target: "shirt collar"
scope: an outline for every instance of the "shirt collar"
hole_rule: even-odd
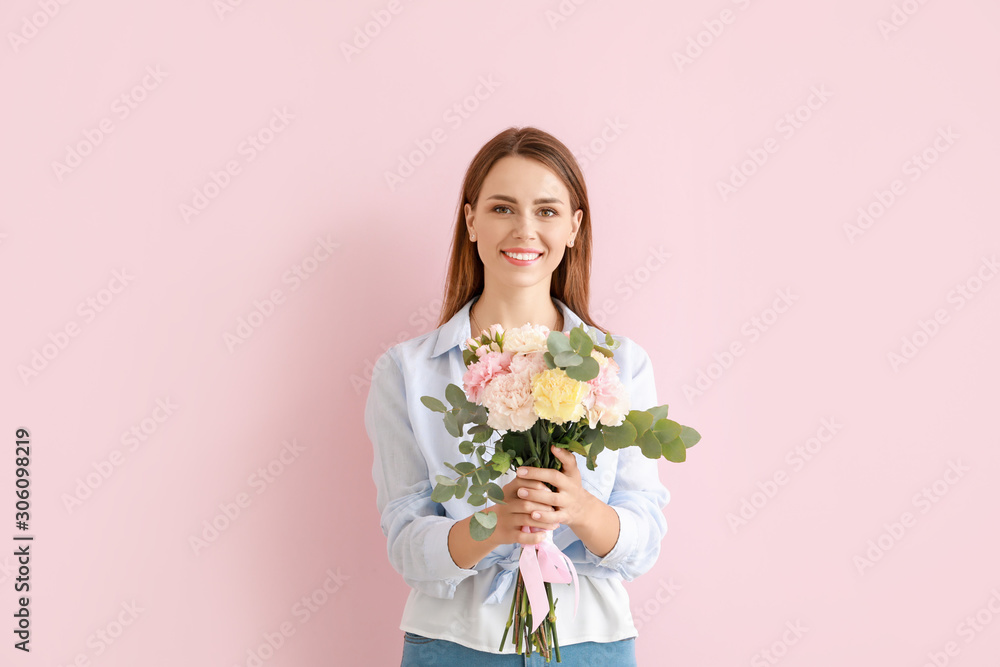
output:
[[[463,344],[472,334],[469,315],[472,305],[478,299],[478,294],[470,299],[465,304],[450,320],[440,327],[436,343],[432,353],[432,358]],[[551,297],[562,312],[564,322],[563,331],[568,332],[573,328],[583,323],[580,317],[574,312],[562,301],[555,297]]]

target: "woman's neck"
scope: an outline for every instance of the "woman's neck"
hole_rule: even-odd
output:
[[[492,324],[498,323],[505,329],[516,328],[529,323],[535,325],[545,325],[551,330],[562,330],[564,326],[563,316],[561,310],[550,297],[541,303],[525,300],[518,301],[490,300],[488,295],[483,294],[474,302],[470,311],[470,323],[474,335],[478,335],[477,326],[488,330]]]

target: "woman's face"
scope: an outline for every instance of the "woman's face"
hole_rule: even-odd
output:
[[[475,210],[466,203],[465,212],[470,235],[474,235],[479,255],[483,263],[486,281],[497,281],[515,287],[528,287],[543,281],[550,281],[552,274],[561,261],[568,243],[576,238],[583,215],[582,209],[571,210],[569,192],[559,177],[540,162],[520,156],[506,156],[495,163],[484,180]],[[511,252],[521,258],[510,257]]]

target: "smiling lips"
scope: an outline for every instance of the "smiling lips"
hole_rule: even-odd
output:
[[[542,253],[535,251],[516,252],[512,251],[501,251],[505,258],[511,263],[520,266],[527,266],[532,264],[540,258]]]

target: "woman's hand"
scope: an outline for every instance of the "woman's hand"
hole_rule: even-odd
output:
[[[517,471],[518,479],[527,483],[516,491],[521,500],[531,503],[531,519],[538,522],[568,525],[591,552],[600,557],[606,555],[617,543],[620,528],[619,513],[582,487],[582,477],[574,454],[562,448],[552,445],[552,453],[562,463],[562,470],[521,466]],[[553,492],[542,484],[530,486],[527,482],[544,482],[556,487],[557,491]]]
[[[515,543],[528,544],[537,544],[543,541],[545,536],[544,532],[524,532],[521,527],[526,526],[545,531],[555,530],[559,526],[558,522],[542,520],[543,513],[547,516],[554,514],[555,508],[549,505],[525,498],[523,494],[547,491],[547,487],[542,482],[518,476],[503,487],[505,503],[492,506],[482,511],[497,513],[497,525],[489,540],[493,546]]]

